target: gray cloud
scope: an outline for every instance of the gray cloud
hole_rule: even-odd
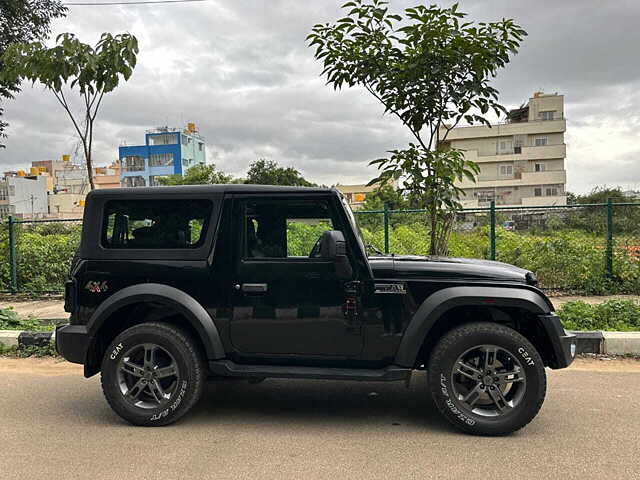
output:
[[[366,92],[356,89],[335,92],[318,77],[321,69],[303,40],[313,24],[335,20],[340,15],[339,2],[284,0],[222,0],[196,4],[113,7],[72,7],[68,17],[55,23],[53,32],[75,31],[83,41],[94,42],[103,31],[136,33],[140,41],[139,64],[131,80],[105,99],[96,134],[95,157],[101,165],[117,158],[117,147],[123,142],[134,144],[140,142],[147,127],[195,121],[206,138],[209,159],[225,170],[240,175],[251,161],[262,155],[299,168],[309,179],[326,184],[367,181],[374,172],[366,163],[407,142],[408,136],[396,119],[382,116],[382,109]],[[584,191],[603,183],[639,186],[638,154],[640,63],[637,55],[640,33],[635,24],[640,14],[640,3],[633,0],[609,2],[591,0],[537,1],[534,9],[528,0],[463,1],[461,6],[474,20],[489,21],[511,16],[530,32],[519,55],[496,80],[504,105],[517,106],[538,89],[566,94],[568,160],[568,190]],[[11,122],[6,150],[0,150],[1,170],[27,165],[30,161],[55,157],[71,151],[76,143],[71,124],[51,95],[39,88],[26,85],[17,100],[6,105],[6,119]],[[397,10],[420,2],[391,0],[392,7]]]

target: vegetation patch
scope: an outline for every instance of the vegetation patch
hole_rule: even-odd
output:
[[[564,327],[569,330],[575,330],[596,331],[600,330],[607,331],[640,331],[640,303],[630,300],[609,300],[602,303],[593,305],[582,301],[571,301],[564,304],[557,310],[558,317],[560,317]]]
[[[25,358],[34,357],[38,358],[43,357],[58,357],[55,347],[52,342],[45,346],[38,346],[18,347],[14,346],[8,347],[0,343],[0,356],[4,356],[18,358]]]
[[[21,317],[11,308],[4,309],[0,309],[0,330],[10,330],[33,331],[52,331],[55,325],[48,324],[44,324],[40,321],[32,317],[26,317],[28,318]]]

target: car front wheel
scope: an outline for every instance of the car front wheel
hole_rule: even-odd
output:
[[[481,435],[504,435],[515,431],[525,426],[535,417],[542,405],[546,392],[546,377],[542,359],[531,343],[518,332],[508,327],[493,323],[484,322],[463,325],[454,329],[443,336],[432,351],[428,369],[430,393],[440,412],[456,427],[466,432]]]
[[[103,358],[101,380],[104,395],[114,411],[124,419],[135,425],[148,426],[162,426],[176,421],[191,409],[197,402],[202,392],[204,379],[206,374],[201,354],[196,344],[189,334],[181,329],[165,323],[144,323],[130,328],[119,334],[108,348]]]

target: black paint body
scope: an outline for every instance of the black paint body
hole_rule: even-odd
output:
[[[465,307],[469,317],[476,310],[497,321],[519,316],[513,321],[534,323],[545,363],[557,369],[568,365],[565,335],[546,296],[534,286],[535,276],[520,268],[496,262],[465,259],[398,256],[367,257],[351,215],[338,191],[331,189],[232,185],[224,186],[162,187],[93,191],[87,198],[81,247],[67,286],[66,305],[71,314],[71,325],[58,330],[58,348],[69,360],[84,363],[87,376],[96,372],[109,334],[112,338],[118,324],[129,325],[145,306],[154,306],[154,320],[164,315],[183,318],[200,338],[209,361],[226,360],[236,364],[378,369],[393,365],[411,368],[420,368],[420,351],[448,312]],[[322,258],[243,258],[245,229],[242,210],[246,202],[264,199],[277,202],[326,201],[334,216],[334,229],[343,231],[353,272],[352,278],[338,278],[333,261]],[[104,204],[111,199],[210,199],[214,206],[202,247],[188,250],[110,250],[100,246]],[[253,284],[266,285],[266,291],[253,291]],[[90,284],[107,286],[96,292],[86,286]]]

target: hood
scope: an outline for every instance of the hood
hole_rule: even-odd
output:
[[[427,256],[397,256],[373,256],[368,258],[375,278],[421,279],[438,280],[477,280],[500,281],[524,283],[531,285],[537,284],[535,276],[532,272],[509,264],[495,261],[464,258]]]

